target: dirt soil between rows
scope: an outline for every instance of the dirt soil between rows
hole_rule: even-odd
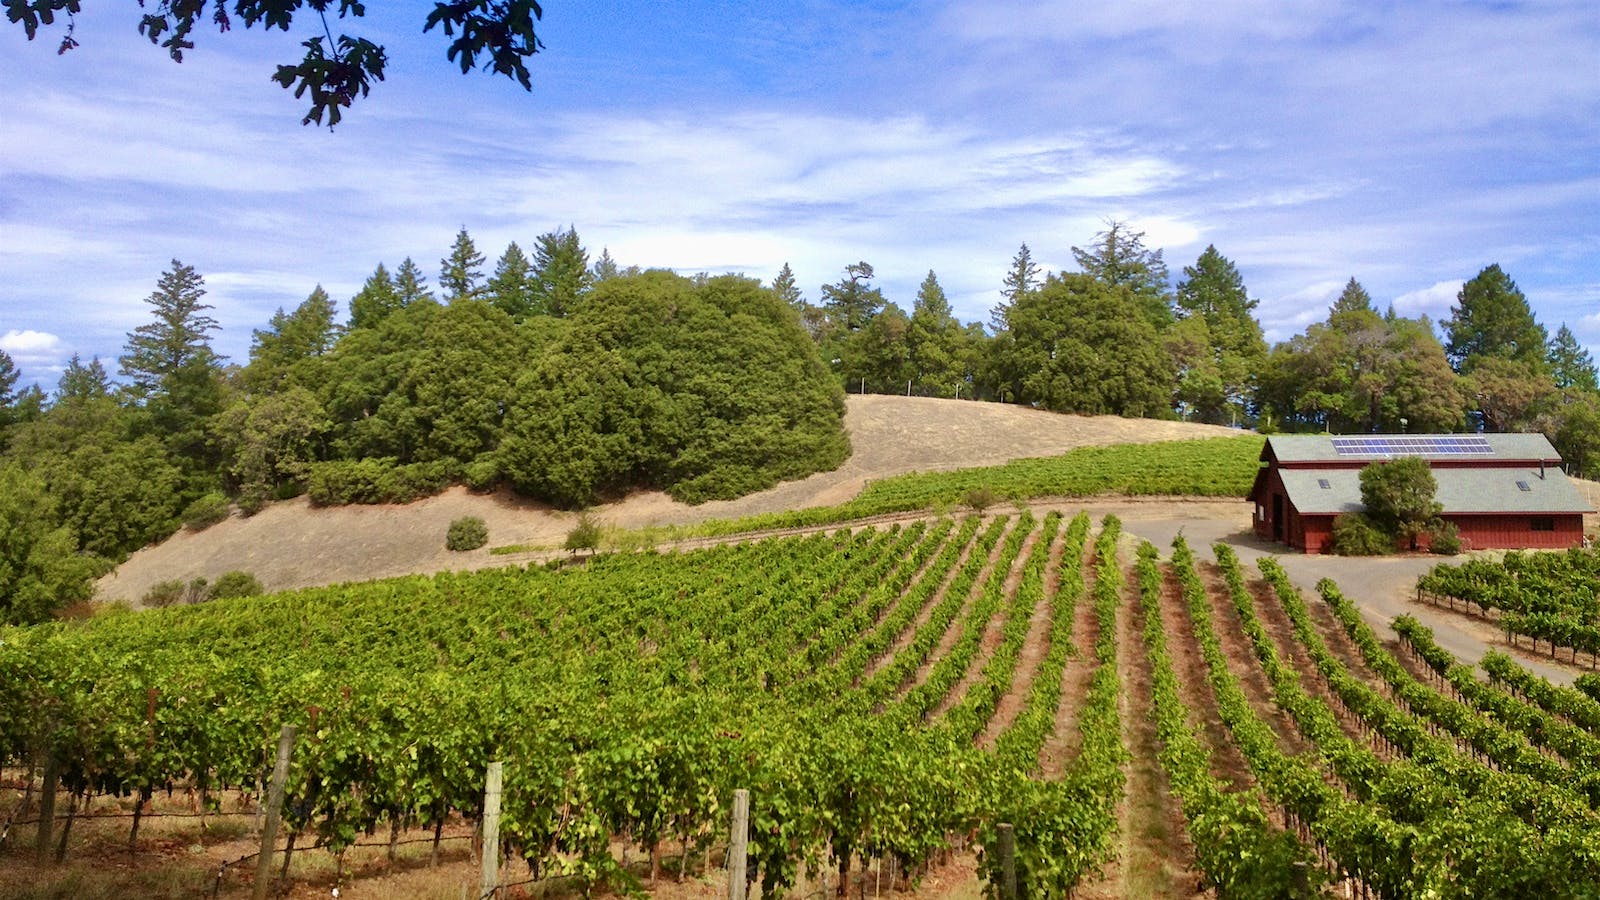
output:
[[[488,548],[513,544],[560,547],[577,516],[503,492],[484,496],[459,487],[412,504],[314,508],[303,498],[274,504],[248,519],[236,516],[202,532],[181,531],[161,544],[142,549],[98,583],[99,600],[137,602],[156,582],[172,579],[214,578],[232,569],[253,572],[269,591],[419,573],[482,568],[521,562],[489,554]],[[662,492],[640,492],[594,510],[595,518],[605,526],[628,528],[692,523],[842,503],[854,497],[869,481],[917,471],[927,472],[1004,463],[1013,459],[1056,455],[1084,446],[1190,439],[1239,434],[1235,429],[1181,422],[1059,414],[999,403],[854,394],[847,399],[846,425],[854,451],[840,468],[740,498],[692,506],[675,501]],[[445,549],[443,537],[451,520],[471,514],[483,518],[490,532],[489,547],[456,554]]]

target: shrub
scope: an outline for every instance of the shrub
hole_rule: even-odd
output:
[[[253,516],[264,508],[270,499],[266,493],[257,487],[247,490],[239,495],[237,502],[238,507],[242,516],[247,518]]]
[[[486,492],[494,490],[502,479],[498,462],[490,456],[485,455],[478,458],[464,467],[464,478],[469,488],[475,491]]]
[[[481,547],[488,542],[488,528],[480,517],[468,516],[456,519],[449,525],[446,537],[446,547],[452,551],[470,551]]]
[[[324,462],[313,464],[306,488],[311,500],[316,505],[405,503],[438,493],[448,487],[458,473],[458,467],[448,460],[400,465],[394,457]]]
[[[1430,523],[1427,533],[1430,552],[1442,555],[1458,555],[1462,550],[1462,544],[1458,527],[1453,523],[1439,518]]]
[[[599,548],[601,536],[601,526],[586,512],[580,514],[578,522],[569,534],[564,544],[564,548],[574,553],[583,550],[593,551]]]
[[[183,599],[186,587],[183,581],[176,579],[160,581],[151,587],[140,600],[144,605],[152,607],[164,607],[172,605]]]
[[[207,580],[203,577],[197,577],[186,583],[180,579],[167,580],[158,583],[150,588],[140,600],[145,606],[164,607],[180,603],[193,604],[208,599]]]
[[[201,531],[224,520],[229,516],[230,510],[227,498],[221,492],[212,492],[199,497],[187,506],[181,515],[184,526],[192,531]]]
[[[253,574],[243,571],[236,570],[222,574],[207,592],[207,599],[214,600],[247,597],[263,594],[263,587]]]
[[[961,500],[962,504],[970,508],[976,513],[981,514],[988,508],[997,503],[999,499],[993,491],[985,486],[967,490],[962,496]]]
[[[1333,522],[1331,552],[1348,556],[1367,556],[1389,554],[1395,549],[1395,540],[1368,517],[1359,513],[1348,513],[1337,516]]]

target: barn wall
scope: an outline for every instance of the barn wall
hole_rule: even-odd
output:
[[[1332,516],[1305,516],[1300,518],[1302,523],[1300,547],[1308,554],[1313,554],[1326,552],[1326,548],[1332,539]]]
[[[1278,470],[1274,467],[1268,470],[1262,480],[1259,493],[1254,498],[1252,509],[1252,518],[1255,535],[1269,541],[1275,539],[1273,517],[1274,497],[1280,498],[1285,518],[1282,530],[1282,539],[1287,541],[1291,534],[1290,526],[1294,516],[1292,507],[1289,501]]]
[[[1581,546],[1583,535],[1582,516],[1578,514],[1563,514],[1541,517],[1553,521],[1554,531],[1533,531],[1532,525],[1533,515],[1451,515],[1444,518],[1457,524],[1465,549],[1562,549]]]

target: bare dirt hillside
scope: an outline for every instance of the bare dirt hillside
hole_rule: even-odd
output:
[[[199,533],[184,532],[137,553],[99,583],[99,599],[137,601],[154,583],[169,579],[215,578],[226,570],[242,569],[254,573],[269,590],[319,585],[413,573],[485,567],[510,562],[483,550],[455,554],[444,549],[447,523],[460,516],[477,515],[488,523],[491,547],[510,544],[560,545],[577,516],[506,494],[478,495],[456,487],[441,495],[406,505],[312,508],[303,498],[273,505],[248,519],[235,517]],[[678,524],[838,503],[852,498],[869,480],[916,471],[933,471],[1002,463],[1015,458],[1055,455],[1080,446],[1146,442],[1238,434],[1229,428],[1177,422],[1063,415],[995,403],[872,395],[848,397],[846,424],[853,446],[852,456],[838,469],[734,500],[687,506],[659,492],[642,492],[594,511],[602,524],[625,527]]]

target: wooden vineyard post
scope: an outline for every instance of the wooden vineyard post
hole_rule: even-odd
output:
[[[481,869],[478,899],[491,897],[496,893],[498,885],[498,864],[500,853],[498,839],[503,772],[503,764],[497,761],[489,763],[486,775],[484,807],[482,826],[482,846]]]
[[[269,892],[272,879],[272,862],[283,803],[291,753],[296,735],[295,725],[284,725],[281,730],[274,769],[269,788],[256,874],[252,896],[254,900],[264,900]]]
[[[1000,897],[1004,900],[1018,900],[1017,881],[1015,863],[1015,845],[1014,828],[1011,823],[1002,823],[998,825],[999,851],[1001,866],[1001,874]]]
[[[35,845],[36,859],[41,864],[47,862],[54,823],[56,798],[59,780],[59,767],[55,756],[52,751],[46,757],[40,794],[40,808]]]
[[[729,900],[746,900],[747,851],[749,803],[749,791],[744,789],[734,791],[733,817],[727,866],[729,874]]]

